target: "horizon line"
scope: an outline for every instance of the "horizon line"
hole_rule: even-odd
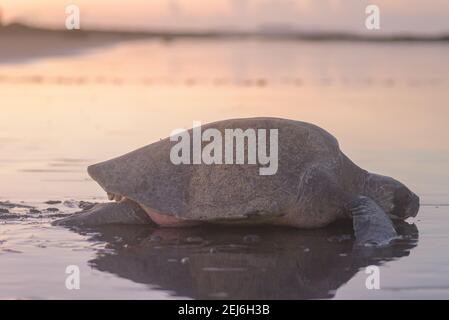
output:
[[[58,33],[91,34],[106,34],[122,36],[158,38],[168,40],[173,39],[184,38],[211,39],[216,38],[243,39],[279,40],[331,41],[381,42],[442,42],[449,41],[449,32],[441,32],[429,34],[422,34],[402,32],[396,32],[388,34],[384,33],[375,35],[369,35],[358,32],[341,30],[337,31],[323,30],[318,30],[314,31],[294,29],[283,30],[279,28],[275,29],[261,28],[253,30],[218,28],[186,29],[157,28],[147,29],[124,29],[104,27],[96,27],[74,30],[69,30],[62,28],[48,27],[38,26],[17,21],[6,24],[0,25],[0,34],[6,31],[18,33],[30,32],[53,33]]]

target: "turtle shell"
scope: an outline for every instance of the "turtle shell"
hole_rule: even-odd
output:
[[[278,130],[278,169],[274,175],[260,175],[260,164],[248,164],[246,151],[245,164],[235,164],[235,153],[236,143],[234,143],[234,164],[173,164],[170,158],[170,151],[178,142],[167,138],[113,159],[93,165],[88,168],[89,175],[107,192],[121,195],[157,212],[186,220],[225,220],[229,221],[245,219],[270,219],[284,214],[298,200],[298,186],[305,171],[312,166],[321,166],[327,170],[334,170],[342,159],[340,150],[336,139],[324,130],[312,124],[298,121],[276,118],[248,118],[226,120],[202,125],[202,132],[210,128],[216,129],[221,133],[223,145],[222,152],[225,153],[225,142],[226,129],[255,129]],[[202,141],[202,149],[211,141]],[[266,140],[269,155],[269,136]],[[194,144],[190,143],[191,153]],[[248,143],[244,143],[247,152]],[[189,133],[192,138],[192,128]]]

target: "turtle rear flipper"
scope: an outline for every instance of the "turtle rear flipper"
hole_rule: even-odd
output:
[[[153,223],[144,210],[137,204],[129,200],[119,203],[114,202],[97,204],[93,207],[70,216],[53,222],[53,225],[72,226],[96,226],[112,224],[151,224]]]
[[[352,216],[353,222],[353,226],[357,244],[364,245],[373,245],[380,246],[389,244],[394,239],[398,237],[391,220],[385,212],[370,198],[363,196],[359,196],[348,204],[348,209]]]

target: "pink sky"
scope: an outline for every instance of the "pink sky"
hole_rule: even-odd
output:
[[[82,27],[103,27],[150,28],[224,28],[256,28],[262,25],[287,25],[307,29],[344,30],[364,32],[365,8],[369,4],[377,4],[381,10],[381,32],[436,32],[449,31],[449,0],[377,0],[373,1],[359,0],[126,0],[77,0],[73,1],[55,0],[2,0],[0,4],[3,10],[4,21],[19,19],[30,23],[63,27],[65,16],[64,9],[66,5],[75,4],[80,7]]]

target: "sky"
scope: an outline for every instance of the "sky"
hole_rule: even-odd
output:
[[[366,18],[365,7],[370,4],[378,5],[381,13],[381,28],[378,32],[391,33],[399,32],[422,33],[449,32],[449,0],[377,0],[373,1],[361,0],[126,0],[76,0],[72,1],[58,0],[0,0],[0,6],[3,12],[3,20],[7,22],[18,20],[39,25],[45,25],[63,28],[65,19],[65,6],[72,4],[80,6],[82,27],[90,27],[140,29],[162,28],[167,29],[187,28],[192,29],[224,28],[231,29],[256,29],[262,26],[273,26],[285,28],[298,28],[306,30],[321,30],[367,32],[364,23]]]

